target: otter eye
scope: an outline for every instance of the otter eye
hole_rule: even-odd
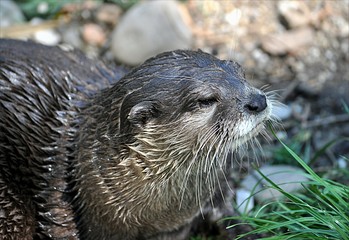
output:
[[[200,99],[198,100],[198,104],[200,108],[206,108],[210,107],[219,101],[216,98],[212,97],[210,98]]]

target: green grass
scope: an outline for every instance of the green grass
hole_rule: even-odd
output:
[[[303,193],[287,193],[260,172],[259,172],[268,183],[283,194],[284,198],[280,200],[275,200],[255,209],[251,213],[229,218],[230,219],[238,220],[242,223],[235,224],[229,227],[233,227],[242,224],[248,224],[255,229],[247,233],[239,235],[237,240],[252,234],[263,234],[269,236],[260,239],[270,240],[279,239],[318,239],[349,240],[349,186],[321,177],[311,169],[305,161],[301,158],[290,148],[280,140],[279,140],[283,147],[291,157],[297,161],[308,174],[309,181],[303,185],[304,190]],[[318,157],[325,149],[333,144],[332,140],[313,157]]]

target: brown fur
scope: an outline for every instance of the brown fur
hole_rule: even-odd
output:
[[[263,129],[263,123],[269,116],[270,109],[263,93],[252,87],[245,81],[243,72],[237,63],[230,61],[222,61],[200,51],[177,51],[161,54],[147,61],[119,80],[119,75],[115,70],[106,68],[102,63],[94,62],[74,52],[67,52],[54,48],[11,40],[0,40],[0,110],[3,115],[0,124],[0,206],[4,208],[5,218],[0,218],[0,233],[11,239],[16,239],[16,229],[24,230],[27,240],[33,237],[59,239],[67,238],[74,239],[187,239],[193,221],[207,211],[207,207],[219,203],[220,189],[227,188],[224,175],[228,165],[226,161],[235,150]]]

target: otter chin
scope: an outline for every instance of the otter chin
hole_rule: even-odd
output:
[[[238,63],[219,59],[201,51],[180,50],[162,53],[146,61],[121,78],[114,67],[106,67],[103,63],[88,59],[78,52],[64,51],[56,47],[48,47],[33,43],[11,40],[0,40],[0,141],[0,206],[2,210],[0,221],[0,233],[8,239],[187,239],[194,220],[202,218],[202,214],[222,190],[224,176],[229,170],[230,165],[228,159],[245,143],[263,131],[265,122],[270,118],[271,102],[263,92],[253,87],[246,81],[243,69]]]

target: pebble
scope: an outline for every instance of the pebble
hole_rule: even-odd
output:
[[[339,157],[337,160],[338,167],[342,169],[347,169],[348,167],[348,160],[347,160],[343,157]]]
[[[301,1],[289,1],[283,0],[278,3],[278,12],[279,14],[285,22],[286,26],[289,28],[294,28],[308,25],[310,24],[312,20],[311,13],[309,9],[305,3]]]
[[[88,23],[83,26],[82,33],[83,40],[88,44],[94,46],[102,46],[106,41],[106,35],[101,26],[98,25],[93,23]]]
[[[72,22],[72,23],[65,25],[60,29],[60,32],[64,43],[66,43],[75,48],[79,49],[83,48],[83,42],[80,35],[81,31],[80,26],[80,24],[76,22]]]
[[[302,94],[302,96],[309,98],[314,98],[319,96],[321,88],[320,87],[316,87],[311,85],[305,81],[301,81],[297,87],[296,86],[296,91]],[[310,77],[306,76],[303,78],[307,79]]]
[[[106,3],[106,4],[101,5],[97,11],[96,15],[96,19],[100,22],[112,25],[113,26],[115,26],[117,22],[118,22],[120,18],[122,13],[122,9],[115,4],[110,4]]]
[[[290,106],[282,104],[277,104],[277,105],[272,107],[272,110],[271,115],[277,119],[282,121],[290,118],[292,114],[292,108]]]
[[[281,140],[283,141],[287,139],[288,137],[288,135],[286,131],[277,131],[276,133],[276,137]]]
[[[251,196],[251,191],[249,191],[243,188],[238,188],[235,193],[236,197],[236,200],[237,210],[242,213],[247,213],[251,211],[254,206],[254,198],[255,197]]]
[[[258,66],[258,67],[263,68],[267,68],[270,63],[270,57],[264,52],[260,49],[258,48],[256,48],[252,50],[252,57],[255,59]]]
[[[37,8],[38,9],[36,9],[39,14],[47,14],[50,8],[48,2],[42,1],[38,3]]]
[[[25,19],[23,14],[17,4],[11,0],[0,0],[0,27],[7,27],[16,24],[23,23]]]
[[[289,193],[299,191],[303,189],[302,183],[306,182],[309,179],[304,175],[304,171],[301,169],[293,166],[283,165],[279,165],[271,166],[267,165],[260,168],[259,170],[270,179],[277,185],[285,191]],[[258,172],[254,170],[250,175],[249,175],[242,181],[241,186],[245,189],[253,193],[257,193],[254,196],[258,202],[264,202],[279,199],[284,195],[273,188],[269,188],[270,184],[260,176]]]
[[[287,31],[283,33],[277,34],[272,34],[267,36],[262,39],[261,46],[263,50],[272,55],[284,55],[290,52],[297,52],[304,47],[305,47],[314,41],[314,32],[312,28],[308,27],[300,28],[293,30]]]
[[[112,34],[111,49],[116,59],[124,63],[131,65],[136,65],[141,63],[150,57],[162,52],[178,49],[190,49],[192,44],[193,39],[191,30],[187,23],[184,19],[184,15],[177,1],[170,0],[168,1],[146,1],[140,2],[127,11],[123,16]]]
[[[41,30],[34,33],[34,40],[42,44],[50,46],[54,46],[58,44],[61,40],[61,37],[59,33],[53,29],[44,29],[46,30]]]
[[[39,17],[35,17],[33,18],[29,21],[30,25],[38,25],[44,23],[45,20]]]
[[[349,36],[349,21],[348,17],[346,18],[341,17],[343,16],[333,16],[332,20],[336,28],[336,34],[340,37],[344,38],[348,38]]]

